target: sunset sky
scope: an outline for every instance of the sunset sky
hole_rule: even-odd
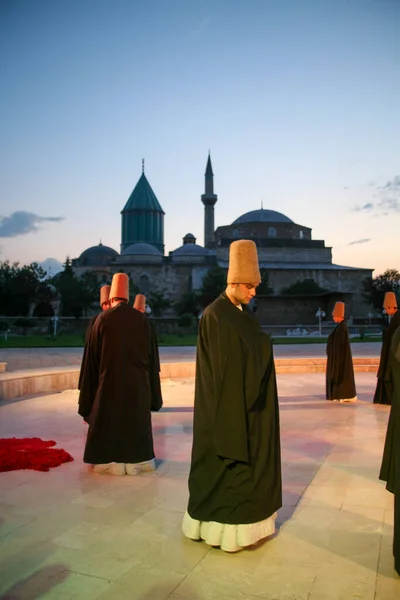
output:
[[[0,111],[0,258],[27,263],[53,257],[61,262],[100,242],[119,251],[122,209],[141,174],[141,159],[145,158],[145,173],[164,211],[166,253],[181,245],[183,236],[191,231],[203,245],[203,207],[199,197],[204,191],[204,173],[209,149],[211,153],[216,194],[215,225],[226,225],[245,212],[263,207],[284,213],[295,222],[312,228],[313,239],[322,239],[333,248],[333,263],[375,269],[374,276],[389,268],[400,268],[400,2],[396,0],[156,0],[0,0]]]

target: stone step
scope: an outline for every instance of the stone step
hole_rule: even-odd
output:
[[[35,369],[29,369],[11,372],[7,371],[0,376],[0,400],[9,400],[26,396],[77,388],[80,367],[55,367]],[[281,374],[324,373],[326,368],[326,358],[275,358],[276,373]],[[195,374],[195,361],[182,361],[181,362],[161,363],[161,380],[194,378]],[[376,373],[379,365],[379,358],[365,357],[353,358],[354,372],[372,372]]]

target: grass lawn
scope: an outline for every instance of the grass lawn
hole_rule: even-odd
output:
[[[4,334],[0,338],[0,348],[19,348],[52,347],[56,348],[69,347],[83,347],[84,341],[82,334],[65,334],[59,336],[55,339],[42,335],[12,336],[8,338],[7,343],[4,339]],[[195,346],[197,341],[197,334],[188,335],[164,334],[159,336],[159,346]],[[328,337],[274,337],[273,340],[274,345],[289,344],[309,344],[326,343]],[[352,338],[350,342],[381,342],[381,336],[368,336],[363,339],[357,338]]]

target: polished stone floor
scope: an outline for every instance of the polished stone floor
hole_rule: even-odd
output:
[[[0,437],[36,436],[57,441],[58,445],[71,453],[76,460],[48,472],[18,471],[0,474],[0,597],[4,599],[165,600],[227,600],[260,598],[274,600],[400,600],[400,579],[394,571],[391,550],[392,539],[393,499],[378,479],[378,475],[389,408],[371,404],[376,377],[369,373],[356,373],[359,401],[358,405],[343,405],[324,401],[324,374],[282,375],[278,377],[281,417],[284,505],[279,514],[277,536],[254,548],[230,555],[184,538],[179,527],[187,501],[187,479],[190,456],[192,428],[193,380],[163,381],[164,409],[153,417],[158,470],[132,478],[92,474],[81,461],[86,431],[86,427],[76,413],[77,391],[72,391],[0,404]]]

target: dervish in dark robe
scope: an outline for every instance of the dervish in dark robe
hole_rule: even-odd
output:
[[[373,402],[381,404],[390,405],[392,397],[393,391],[392,371],[391,362],[389,359],[390,350],[392,338],[394,333],[400,325],[400,310],[397,310],[395,314],[392,317],[390,323],[383,332],[380,362],[377,374],[377,385],[374,396]]]
[[[393,334],[390,354],[388,358],[391,367],[392,379],[392,404],[389,418],[383,457],[379,478],[387,482],[386,489],[394,494],[394,529],[393,552],[395,560],[395,569],[400,576],[400,325]]]
[[[89,322],[85,334],[85,340],[83,353],[80,371],[79,376],[77,389],[80,390],[81,388],[83,373],[85,369],[85,364],[87,359],[88,347],[91,334],[94,324],[96,320],[99,315],[95,315]]]
[[[191,518],[202,522],[212,521],[225,524],[248,524],[260,522],[272,516],[282,505],[282,493],[279,414],[275,370],[271,340],[262,330],[255,316],[245,309],[241,312],[224,293],[205,309],[200,320],[196,362],[196,373],[192,459],[189,480],[190,495],[187,512]]]
[[[163,404],[161,388],[160,375],[161,369],[156,331],[153,323],[149,319],[150,339],[150,354],[152,358],[150,362],[150,369],[149,373],[151,390],[151,411],[159,411]]]
[[[328,337],[326,350],[327,354],[326,381],[326,398],[329,400],[336,400],[343,401],[356,400],[356,390],[353,363],[348,328],[344,320],[339,323]]]
[[[156,360],[151,350],[149,321],[145,316],[124,303],[120,304],[99,315],[95,322],[89,341],[87,358],[82,379],[79,401],[79,414],[90,422],[84,454],[84,462],[93,464],[118,463],[139,463],[152,460],[154,456],[151,420],[151,410],[152,394],[149,374],[156,369],[153,364]]]

